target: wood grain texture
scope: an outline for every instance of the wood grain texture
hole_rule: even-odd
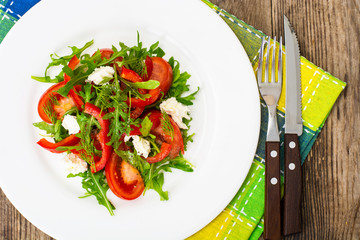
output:
[[[301,210],[302,188],[302,179],[300,149],[298,138],[298,135],[296,134],[285,133],[284,140],[284,195],[282,204],[283,210],[282,217],[283,235],[286,236],[296,233],[301,232]]]
[[[287,16],[297,32],[301,49],[301,54],[314,63],[337,77],[345,81],[348,85],[338,100],[328,118],[303,167],[302,232],[284,239],[360,239],[360,149],[360,65],[360,0],[211,0],[217,5],[268,35],[277,36],[283,35],[283,14]],[[0,239],[10,240],[15,239],[52,239],[29,223],[11,204],[0,190]]]
[[[265,147],[265,160],[266,158],[265,167],[265,199],[264,222],[264,238],[271,240],[281,240],[281,198],[280,175],[280,142],[266,142]]]

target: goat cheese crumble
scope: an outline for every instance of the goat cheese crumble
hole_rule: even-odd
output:
[[[65,164],[66,162],[67,168],[66,166],[67,171],[73,174],[83,173],[83,172],[87,171],[88,167],[87,163],[79,157],[71,152],[64,157]]]
[[[114,76],[115,71],[114,71],[113,67],[107,66],[101,66],[97,68],[89,75],[87,80],[85,81],[88,82],[92,82],[97,85],[100,85],[104,80],[113,78]]]
[[[62,126],[67,130],[69,134],[76,134],[80,132],[80,127],[75,116],[69,115],[65,115],[62,122]]]
[[[142,157],[147,158],[151,150],[149,141],[136,135],[132,135],[128,136],[125,136],[124,141],[126,142],[131,140],[131,138],[135,149],[139,156],[144,156]]]
[[[172,118],[177,124],[181,129],[188,129],[188,127],[182,121],[183,118],[187,119],[191,119],[190,118],[189,114],[190,110],[187,106],[177,101],[175,97],[171,97],[160,104],[160,109],[162,112],[166,112],[169,116],[170,114]]]

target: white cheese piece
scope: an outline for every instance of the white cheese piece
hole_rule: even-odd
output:
[[[150,143],[149,141],[136,135],[132,135],[128,136],[125,136],[124,140],[125,142],[130,141],[131,137],[132,138],[132,142],[136,151],[137,152],[139,156],[144,156],[142,157],[147,158],[151,150]]]
[[[75,116],[69,115],[65,115],[62,122],[62,126],[67,130],[68,130],[69,134],[75,134],[80,132],[80,127]]]
[[[77,174],[80,173],[85,172],[88,168],[87,162],[83,160],[79,157],[71,152],[64,157],[65,164],[66,162],[67,168],[66,166],[67,171],[73,174]]]
[[[115,74],[113,67],[107,66],[102,66],[98,68],[97,68],[89,75],[87,80],[85,81],[88,82],[92,82],[97,85],[99,85],[102,81],[106,79],[110,79],[114,77],[114,72]]]
[[[190,119],[190,116],[187,114],[191,111],[190,110],[187,106],[177,101],[175,97],[171,97],[160,104],[160,111],[165,112],[172,117],[173,120],[178,124],[179,128],[185,129],[189,129],[188,128],[182,121],[183,118]]]

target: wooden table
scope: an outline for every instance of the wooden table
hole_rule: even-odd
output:
[[[305,220],[302,224],[302,232],[286,239],[360,239],[360,160],[360,93],[360,0],[354,0],[213,0],[213,2],[227,11],[270,36],[284,36],[283,29],[283,14],[287,16],[296,30],[299,39],[302,55],[318,66],[324,69],[348,84],[332,110],[323,129],[313,147],[303,167],[303,185],[302,216]],[[0,239],[52,239],[39,230],[26,220],[11,204],[0,189]]]

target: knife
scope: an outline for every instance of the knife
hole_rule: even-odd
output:
[[[285,49],[286,47],[286,88],[285,111],[285,125],[284,148],[284,187],[283,210],[283,232],[284,236],[299,232],[301,231],[301,213],[300,209],[301,199],[302,180],[300,151],[298,137],[302,134],[303,128],[301,112],[301,87],[300,64],[300,50],[295,31],[290,24],[288,19],[284,15]]]

